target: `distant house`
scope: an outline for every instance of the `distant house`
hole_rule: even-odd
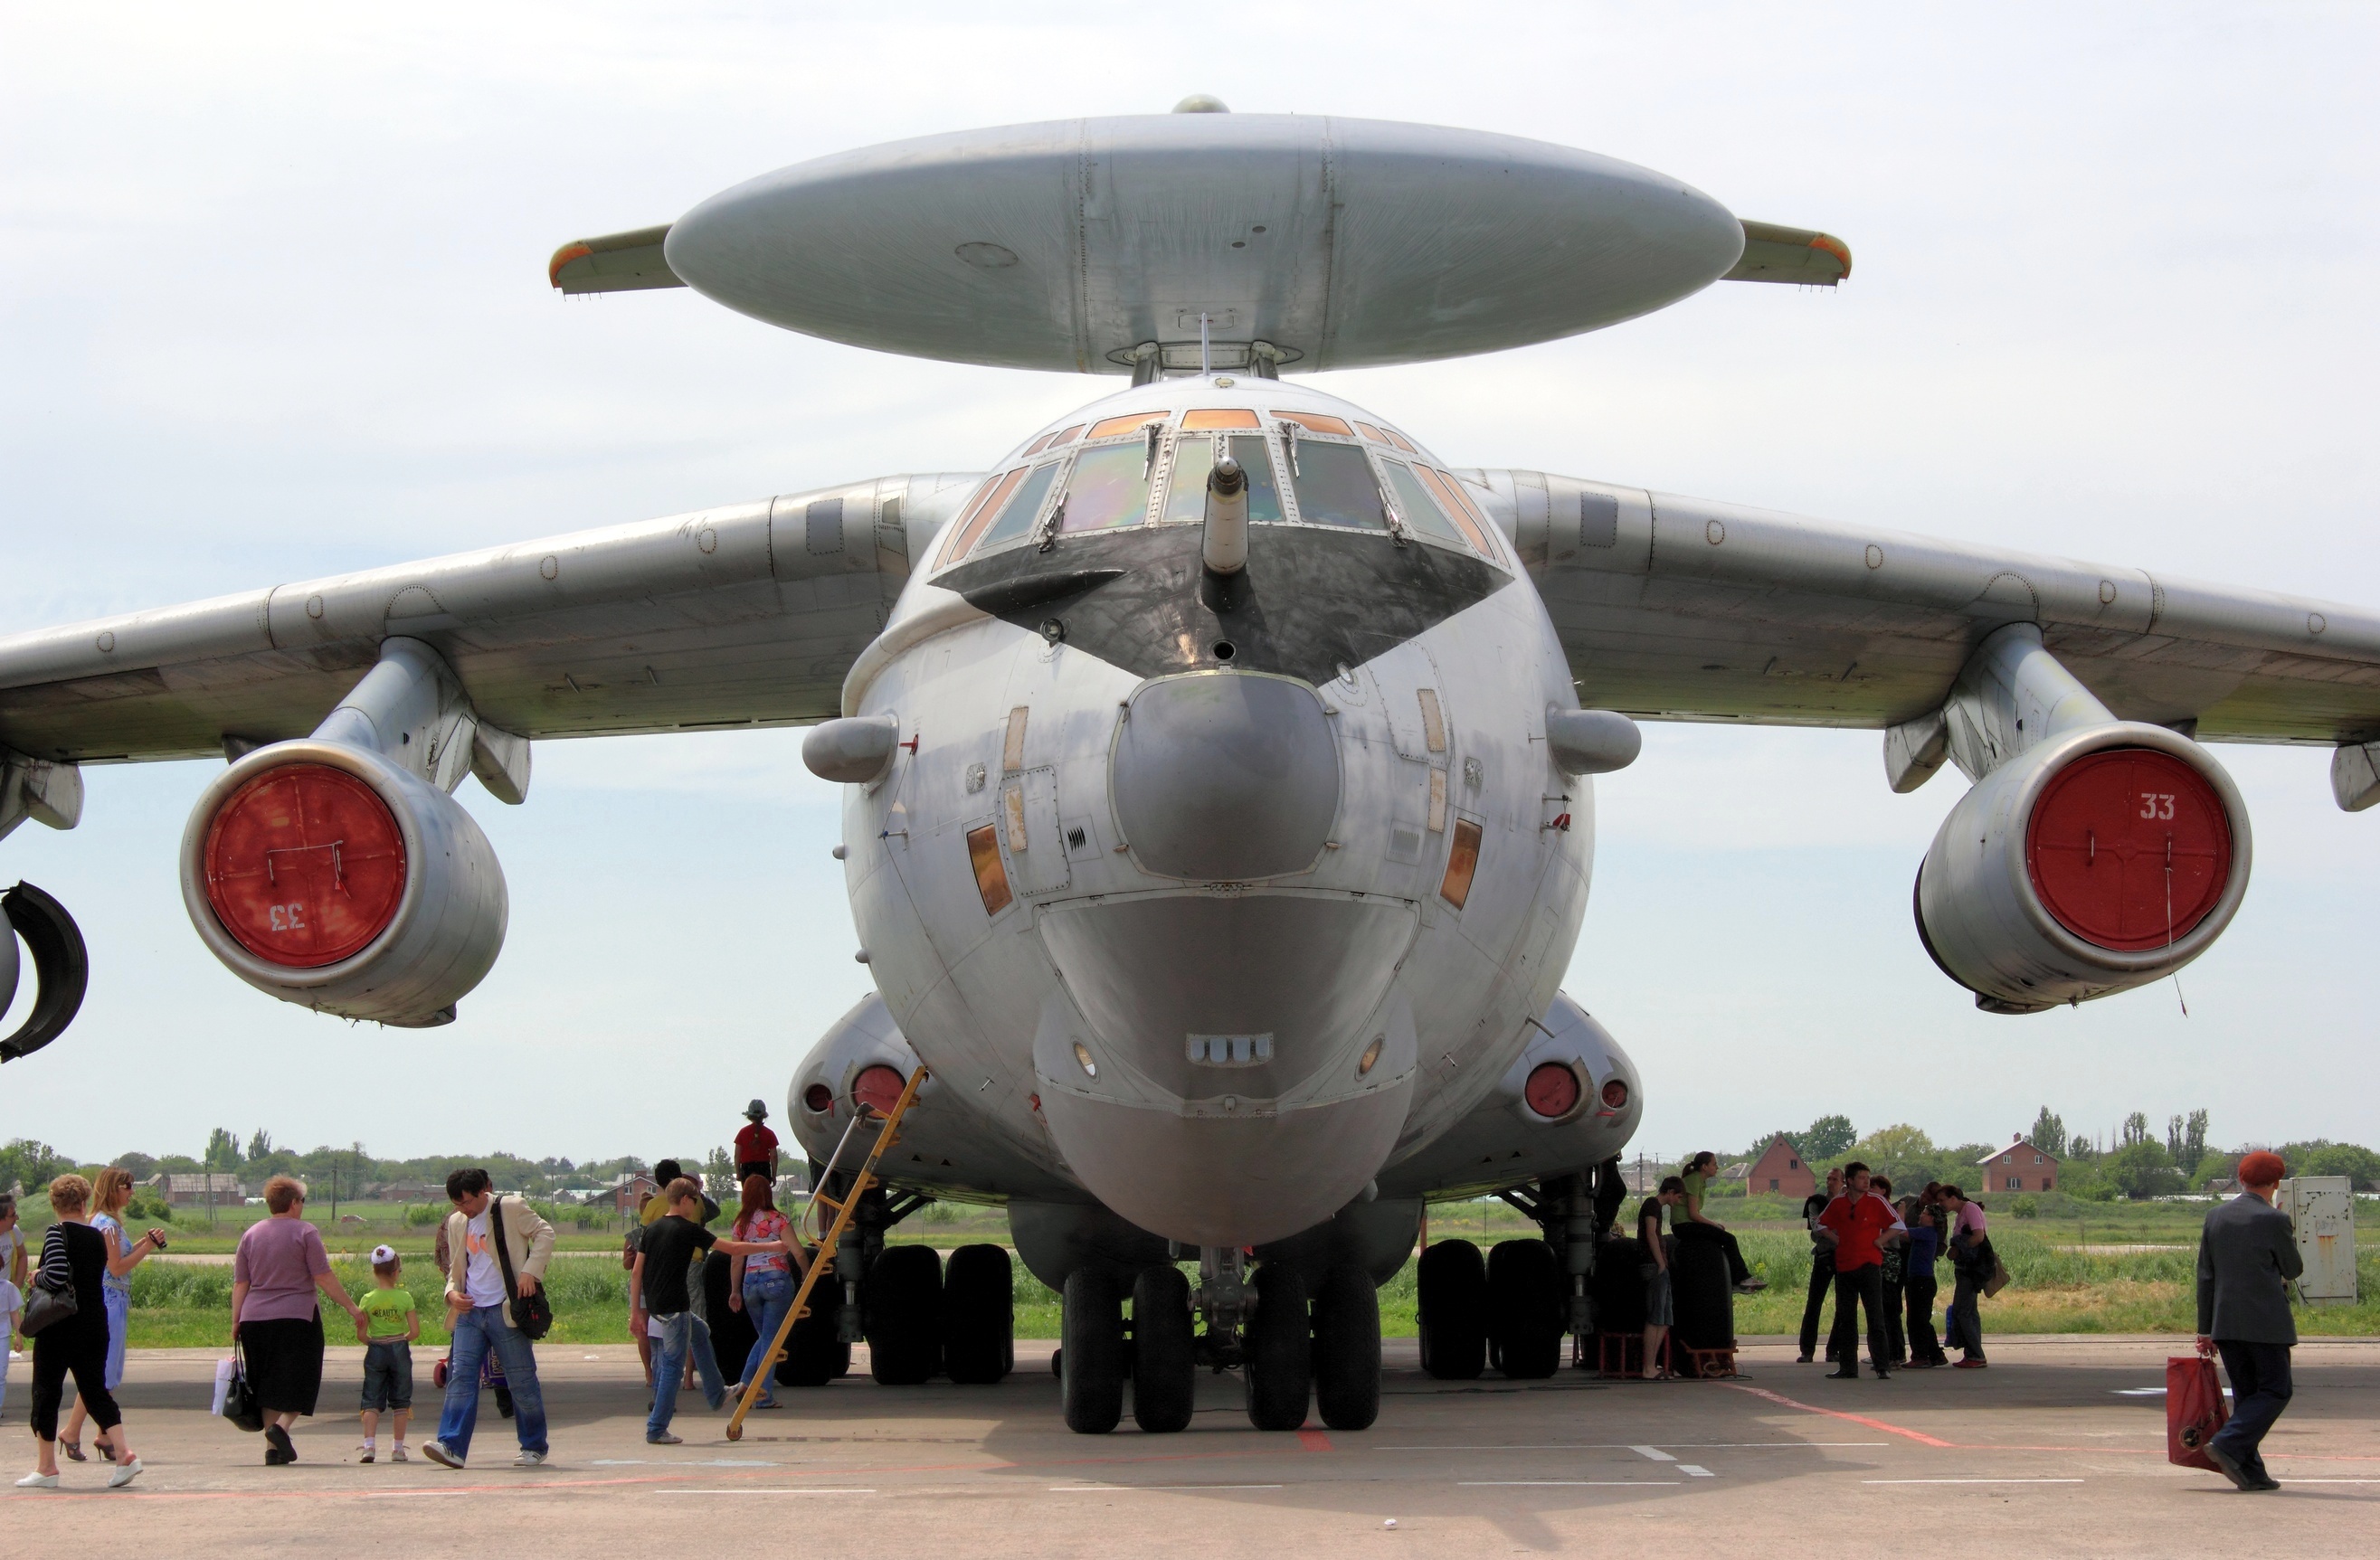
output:
[[[444,1185],[419,1181],[400,1180],[379,1184],[367,1189],[367,1200],[404,1203],[443,1203],[447,1201]]]
[[[614,1211],[624,1218],[633,1219],[640,1214],[645,1197],[659,1191],[659,1183],[650,1174],[637,1173],[621,1176],[613,1184]]]
[[[2048,1191],[2054,1190],[2060,1162],[2019,1136],[2008,1147],[1978,1161],[1985,1190],[1997,1192]]]
[[[162,1173],[140,1184],[174,1206],[207,1205],[211,1201],[219,1206],[240,1206],[250,1193],[235,1174],[224,1172],[209,1173]]]
[[[1800,1158],[1798,1149],[1782,1135],[1778,1135],[1748,1169],[1748,1191],[1754,1193],[1778,1194],[1796,1198],[1805,1198],[1816,1191],[1815,1173]]]

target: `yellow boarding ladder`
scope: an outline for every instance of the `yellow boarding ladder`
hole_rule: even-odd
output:
[[[748,1372],[747,1385],[726,1427],[728,1440],[740,1440],[744,1421],[758,1398],[766,1389],[776,1364],[783,1358],[790,1335],[797,1324],[810,1315],[809,1297],[834,1257],[863,1194],[879,1183],[874,1172],[882,1155],[898,1142],[898,1127],[929,1073],[922,1065],[911,1075],[843,1199],[832,1198],[823,1188],[836,1167],[831,1161],[811,1195],[812,1206],[822,1203],[835,1211],[834,1220],[824,1235],[759,1369]],[[839,1145],[835,1161],[843,1155]]]

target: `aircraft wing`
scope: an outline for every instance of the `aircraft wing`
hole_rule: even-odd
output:
[[[1536,472],[1499,470],[1465,474],[1500,510],[1560,632],[1582,703],[1646,719],[1882,728],[1938,710],[1976,645],[2000,625],[2036,623],[2047,647],[2117,717],[2179,728],[2204,740],[2337,745],[2380,738],[2380,612],[2327,601],[1828,522]]]
[[[220,755],[310,733],[376,661],[381,640],[396,635],[426,641],[444,656],[482,721],[518,737],[537,738],[810,722],[837,714],[844,673],[880,628],[914,559],[978,480],[974,473],[892,478],[264,589],[0,638],[0,745],[44,761],[110,762]]]

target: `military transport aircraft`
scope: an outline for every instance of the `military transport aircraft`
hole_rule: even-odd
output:
[[[711,197],[669,225],[567,244],[549,270],[562,293],[686,286],[772,324],[878,351],[1127,380],[977,470],[893,476],[0,638],[1,825],[77,823],[82,764],[224,755],[186,829],[180,882],[198,936],[239,977],[277,999],[391,1025],[444,1023],[498,957],[508,901],[489,841],[453,794],[468,773],[502,803],[523,802],[537,739],[810,723],[805,762],[844,789],[841,860],[875,989],[800,1064],[787,1102],[801,1143],[821,1162],[923,1063],[931,1072],[839,1272],[843,1294],[795,1332],[786,1380],[825,1381],[864,1336],[880,1381],[995,1380],[1013,1367],[1007,1252],[885,1246],[883,1229],[933,1197],[1005,1203],[1018,1256],[1064,1298],[1060,1372],[1071,1426],[1184,1424],[1198,1368],[1240,1368],[1256,1425],[1364,1427],[1378,1408],[1378,1286],[1407,1261],[1427,1201],[1502,1192],[1540,1221],[1544,1240],[1430,1245],[1419,1277],[1426,1366],[1440,1375],[1547,1375],[1596,1319],[1594,1257],[1643,1094],[1630,1058],[1559,986],[1589,888],[1594,777],[1634,758],[1640,720],[1724,720],[1880,729],[1886,783],[1906,792],[1953,762],[1973,783],[1914,871],[1916,932],[1948,977],[2010,1015],[2115,995],[2178,971],[2222,934],[2248,887],[2250,820],[2207,741],[2329,744],[2339,806],[2380,800],[2380,616],[2350,607],[1801,518],[1528,469],[1458,466],[1409,429],[1284,376],[1500,350],[1615,324],[1725,280],[1836,285],[1852,264],[1835,237],[1747,221],[1672,177],[1584,152],[1485,133],[1338,118],[1236,115],[1195,99],[1182,112],[936,136],[804,163]],[[24,887],[7,901],[42,982],[19,1052],[63,1029],[81,988],[80,940],[62,906]]]

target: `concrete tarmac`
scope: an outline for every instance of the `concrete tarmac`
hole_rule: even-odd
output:
[[[736,1444],[694,1393],[682,1397],[676,1448],[644,1443],[639,1368],[627,1347],[541,1347],[553,1456],[542,1469],[515,1469],[512,1428],[485,1398],[467,1471],[449,1471],[419,1457],[438,1412],[421,1352],[411,1463],[355,1463],[360,1349],[331,1349],[320,1416],[300,1426],[296,1467],[263,1468],[261,1441],[207,1415],[215,1354],[193,1350],[134,1351],[122,1400],[146,1473],[126,1493],[104,1492],[102,1463],[67,1464],[60,1493],[0,1489],[0,1529],[9,1555],[255,1557],[368,1553],[395,1556],[783,1552],[804,1555],[1086,1556],[1120,1560],[1172,1553],[1433,1555],[1548,1553],[1846,1556],[2007,1551],[2088,1556],[2372,1555],[2380,1543],[2380,1342],[2313,1342],[2296,1351],[2297,1397],[2265,1448],[2282,1492],[2252,1495],[2164,1458],[2163,1363],[2187,1338],[1994,1338],[1991,1369],[1831,1382],[1777,1341],[1747,1346],[1737,1382],[1612,1383],[1572,1369],[1548,1382],[1438,1383],[1420,1373],[1411,1340],[1390,1341],[1381,1418],[1369,1432],[1259,1434],[1246,1425],[1237,1376],[1204,1376],[1193,1428],[1170,1435],[1075,1436],[1062,1429],[1047,1343],[1020,1345],[1017,1373],[997,1387],[877,1388],[863,1372],[821,1390],[780,1389],[783,1409],[753,1414]],[[0,1469],[30,1469],[26,1367],[12,1372]]]

